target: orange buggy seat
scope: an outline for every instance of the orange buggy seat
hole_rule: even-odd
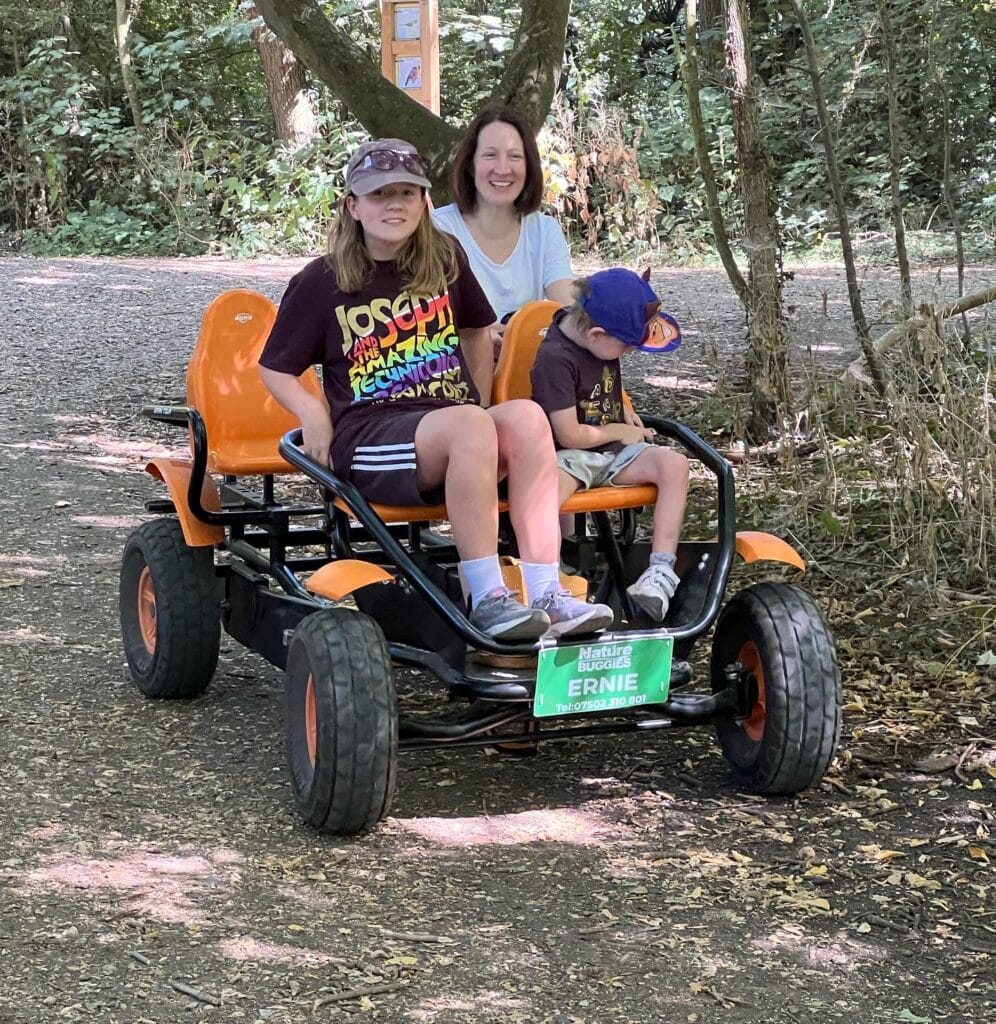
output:
[[[207,466],[208,472],[236,476],[284,473],[296,471],[278,454],[277,443],[284,434],[298,425],[296,418],[278,404],[263,384],[258,372],[258,360],[274,322],[277,310],[273,302],[259,293],[245,289],[234,289],[223,293],[211,302],[204,316],[196,347],[188,366],[186,380],[186,401],[203,416],[209,445]],[[301,381],[313,395],[321,396],[322,390],[313,367],[302,375]]]
[[[207,472],[235,476],[277,474],[297,471],[279,455],[278,444],[282,436],[299,425],[295,417],[278,404],[260,379],[258,361],[276,317],[277,308],[271,300],[253,290],[235,289],[224,292],[211,302],[204,316],[195,350],[188,365],[186,381],[186,403],[198,410],[204,420],[208,442]],[[447,519],[445,506],[390,506],[374,504],[374,508],[386,523]],[[300,378],[311,393],[321,398],[323,392],[313,367],[308,369]]]

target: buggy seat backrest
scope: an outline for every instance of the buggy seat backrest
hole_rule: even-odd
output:
[[[514,313],[507,324],[492,386],[492,402],[496,404],[514,399],[530,398],[532,394],[530,375],[539,346],[555,312],[562,307],[550,300],[538,300],[524,304]]]
[[[205,313],[196,347],[188,365],[186,382],[187,404],[197,409],[204,420],[208,442],[208,471],[221,474],[242,475],[293,472],[292,467],[278,455],[278,441],[288,431],[299,425],[297,419],[277,404],[260,379],[258,361],[276,316],[276,305],[264,296],[248,289],[233,289],[223,293],[212,301]],[[312,367],[302,375],[302,382],[314,395],[321,395],[321,387]]]
[[[539,347],[552,320],[554,313],[562,307],[550,300],[538,300],[524,304],[514,313],[507,324],[492,386],[492,403],[497,404],[508,400],[532,397],[531,373]],[[623,403],[632,410],[632,403],[624,388]]]

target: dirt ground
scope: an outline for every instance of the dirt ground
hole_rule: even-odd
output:
[[[404,756],[392,815],[370,836],[339,842],[309,832],[294,815],[283,751],[280,673],[227,640],[212,687],[192,703],[150,702],[128,679],[118,633],[117,578],[121,546],[157,485],[142,473],[143,457],[176,438],[137,416],[143,401],[182,395],[184,369],[204,306],[224,287],[251,286],[277,299],[299,261],[252,262],[0,259],[3,438],[0,442],[0,764],[0,1023],[109,1022],[367,1020],[445,1024],[495,1020],[536,1024],[844,1022],[848,1024],[960,1024],[994,1019],[996,937],[993,877],[993,684],[954,657],[950,635],[914,657],[884,643],[904,617],[870,599],[858,616],[830,615],[841,645],[846,709],[840,757],[819,789],[789,800],[748,797],[733,789],[713,737],[707,730],[553,744],[528,761],[477,751]],[[741,342],[742,317],[720,271],[680,270],[654,276],[685,329],[686,345],[669,370],[640,362],[641,388],[670,387],[690,402]],[[852,356],[842,269],[801,268],[786,290],[799,354],[840,366]],[[887,324],[894,281],[873,273],[864,282],[870,317]],[[953,271],[930,269],[921,286],[951,295]],[[951,654],[955,668],[941,685],[936,666]],[[970,288],[993,282],[994,271],[974,271]]]

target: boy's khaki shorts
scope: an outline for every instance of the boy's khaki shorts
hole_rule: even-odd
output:
[[[583,450],[565,449],[556,453],[559,468],[580,482],[580,491],[605,485],[618,486],[615,482],[615,477],[647,449],[653,447],[649,442],[640,442],[626,446],[617,452],[602,452]]]

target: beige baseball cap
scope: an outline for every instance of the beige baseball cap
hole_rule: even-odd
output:
[[[346,169],[346,189],[356,196],[365,195],[389,184],[406,183],[417,185],[427,190],[431,189],[431,183],[427,177],[428,163],[410,143],[400,139],[390,138],[370,141],[359,146],[351,156]]]

